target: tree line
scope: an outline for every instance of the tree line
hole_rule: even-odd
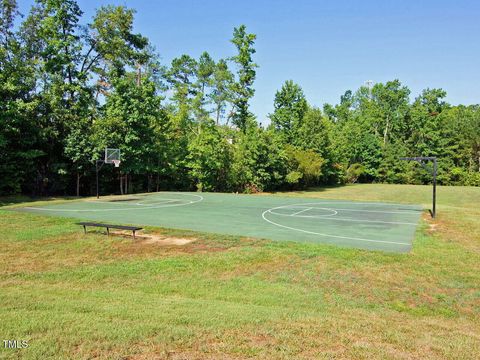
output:
[[[254,83],[258,66],[254,60],[256,35],[249,33],[244,25],[234,28],[231,40],[232,57],[216,60],[206,51],[197,58],[184,54],[163,65],[148,38],[133,31],[135,11],[124,6],[101,6],[88,23],[82,23],[82,11],[75,0],[37,0],[26,16],[21,16],[15,0],[0,0],[0,194],[23,193],[37,195],[62,194],[90,195],[94,193],[95,160],[101,158],[104,147],[121,148],[122,162],[120,169],[104,166],[101,173],[104,191],[126,193],[140,191],[181,190],[255,192],[264,190],[293,189],[317,185],[362,182],[409,183],[421,184],[430,182],[429,172],[413,163],[398,161],[401,156],[437,156],[439,160],[439,184],[480,186],[480,105],[450,105],[445,101],[446,93],[443,89],[426,89],[412,101],[409,89],[398,80],[361,87],[354,92],[346,91],[336,105],[326,104],[319,108],[308,102],[299,84],[288,79],[276,93],[268,125],[262,126],[250,110],[249,103],[255,92]]]

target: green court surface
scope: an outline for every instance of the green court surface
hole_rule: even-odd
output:
[[[274,240],[332,244],[363,249],[396,252],[408,252],[411,248],[415,230],[423,210],[418,206],[387,203],[359,202],[320,199],[210,193],[161,192],[159,193],[109,197],[98,200],[71,201],[63,203],[22,208],[21,210],[49,215],[123,224],[163,227],[261,238]]]

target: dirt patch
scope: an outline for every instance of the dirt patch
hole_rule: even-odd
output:
[[[429,232],[432,233],[437,231],[438,229],[439,224],[431,223],[429,225]]]
[[[149,244],[154,244],[162,246],[181,246],[186,245],[193,242],[197,240],[196,238],[184,238],[174,237],[157,234],[139,234],[137,233],[135,237],[135,243],[148,245]],[[110,233],[113,235],[132,238],[131,231],[115,231]]]
[[[439,223],[438,219],[432,219],[430,214],[427,213],[423,213],[422,217],[424,221],[424,222],[428,224],[427,232],[430,234],[432,234],[439,231],[438,230],[441,228],[440,221]]]
[[[148,238],[144,240],[143,239],[143,243],[148,244],[157,244],[165,246],[176,245],[176,246],[180,246],[188,244],[196,240],[196,239],[165,237],[157,235],[151,235],[153,236],[148,236]]]

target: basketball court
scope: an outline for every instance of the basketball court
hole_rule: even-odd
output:
[[[422,210],[421,206],[387,203],[359,202],[260,195],[246,195],[211,193],[173,192],[160,192],[147,194],[103,197],[99,200],[72,200],[64,203],[21,208],[21,210],[40,214],[75,218],[85,220],[147,226],[153,226],[268,239],[272,240],[330,244],[372,250],[378,250],[392,252],[408,252],[411,248],[414,235]]]

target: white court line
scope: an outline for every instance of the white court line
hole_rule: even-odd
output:
[[[347,221],[354,222],[363,222],[380,223],[391,224],[408,225],[412,225],[417,226],[418,224],[417,223],[401,222],[393,222],[377,220],[372,220],[352,219],[329,217],[322,215],[303,215],[301,216],[296,216],[294,217],[305,218],[311,218],[323,220]],[[271,214],[282,216],[294,216],[294,214],[290,215],[284,214],[279,213],[268,210]]]
[[[125,203],[127,203],[131,200],[114,201],[110,201],[92,200],[87,200],[84,202],[93,203],[103,203],[107,204],[122,205]]]
[[[316,201],[314,203],[310,202],[302,205],[309,204],[333,204],[340,205],[344,204],[369,205],[393,206],[399,206],[410,207],[412,211],[413,210],[417,210],[413,208],[416,205],[406,204],[393,203],[371,202],[364,202],[350,201],[338,200],[334,202],[330,201],[323,201],[328,199],[316,198],[304,198],[312,201]],[[293,206],[300,206],[303,204],[296,203],[291,205]]]
[[[346,209],[334,208],[337,210],[343,211],[362,212],[379,213],[398,214],[418,214],[418,212],[416,211],[390,211],[376,210],[372,210],[352,209]]]
[[[411,244],[407,243],[388,241],[377,240],[360,238],[342,236],[336,235],[332,235],[314,232],[295,228],[280,224],[274,222],[266,218],[265,215],[270,210],[267,210],[262,213],[262,218],[266,221],[276,226],[277,226],[291,230],[295,231],[299,231],[305,233],[322,236],[326,237],[330,237],[344,239],[354,240],[359,241],[379,243],[393,244],[402,245],[406,245],[410,246]]]
[[[289,215],[287,216],[293,216],[297,215],[306,211],[308,211],[312,209],[312,207],[308,207],[310,208],[306,208],[304,209]]]
[[[151,206],[159,204],[175,202],[176,201],[187,201],[180,199],[174,199],[164,198],[154,201],[150,200],[146,200],[134,203],[132,202],[140,199],[122,200],[103,201],[101,200],[87,200],[84,202],[93,203],[101,203],[117,205],[122,205],[126,204],[130,205],[147,206]],[[150,204],[145,204],[145,202],[147,202],[150,201]]]
[[[284,207],[299,208],[303,208],[306,206],[304,205],[311,206],[312,204],[317,205],[342,205],[346,204],[365,205],[398,206],[396,207],[402,206],[411,207],[404,211],[375,210],[348,209],[335,208],[335,210],[353,211],[362,212],[375,212],[384,213],[413,214],[417,214],[424,211],[421,209],[416,209],[412,208],[412,205],[404,204],[387,203],[367,202],[350,202],[346,203],[343,201],[334,202],[328,201],[323,202],[323,201],[313,203],[309,202],[310,203],[297,203],[289,205],[284,205],[278,208]],[[316,208],[314,205],[312,208]]]
[[[185,201],[181,199],[158,199],[161,200],[166,200],[164,201],[153,201],[149,204],[144,204],[149,201],[147,200],[136,203],[135,204],[135,205],[142,206],[151,206],[161,204],[166,204],[171,203],[177,201]]]
[[[266,221],[273,225],[287,229],[320,236],[327,237],[345,239],[367,242],[380,243],[391,244],[412,246],[410,243],[399,242],[369,239],[328,234],[320,233],[306,230],[292,227],[277,223],[273,221],[268,219],[266,216],[267,213],[274,213],[274,210],[278,209],[282,209],[290,207],[307,206],[311,207],[311,205],[338,204],[337,203],[327,202],[319,202],[315,203],[291,204],[275,207],[267,210],[262,213],[262,218]],[[324,207],[319,209],[325,209]],[[328,219],[333,219],[332,217]]]
[[[180,195],[196,197],[198,199],[194,201],[187,201],[187,199],[185,203],[177,204],[171,204],[167,202],[162,202],[163,205],[155,205],[151,206],[145,205],[136,205],[136,207],[121,208],[99,209],[71,209],[53,208],[31,207],[24,207],[24,209],[28,209],[44,211],[59,212],[94,212],[117,211],[139,210],[154,209],[168,207],[183,206],[193,204],[204,200],[203,196],[193,194],[173,193],[169,194],[176,194]],[[181,199],[175,199],[175,201],[179,200],[182,201]]]
[[[410,210],[402,211],[398,211],[376,210],[371,210],[353,209],[336,208],[328,210],[333,210],[357,212],[365,212],[374,213],[395,214],[417,214],[420,212],[418,211],[408,211]],[[308,210],[314,209],[318,209],[323,210],[328,208],[326,208],[321,207],[311,206],[310,207],[311,203],[304,204],[310,206]],[[299,204],[295,204],[295,206],[285,206],[293,209],[298,208],[304,208],[304,206],[300,206]],[[317,205],[325,205],[329,204],[331,205],[333,203],[320,203]]]

